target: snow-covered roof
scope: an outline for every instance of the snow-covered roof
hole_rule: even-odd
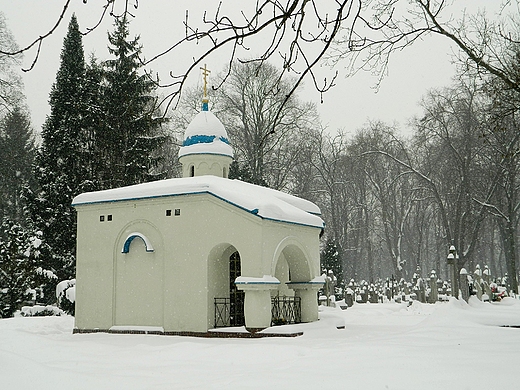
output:
[[[272,189],[236,180],[232,180],[209,175],[203,176],[169,179],[102,191],[84,193],[74,197],[73,206],[130,200],[204,193],[208,193],[261,218],[277,221],[292,223],[320,228],[324,227],[324,222],[319,216],[321,212],[318,206],[311,202],[295,196]]]
[[[229,142],[227,133],[223,125],[217,117],[211,111],[200,111],[194,118],[188,126],[185,132],[183,144],[179,151],[179,157],[191,154],[218,154],[233,157],[233,150]]]

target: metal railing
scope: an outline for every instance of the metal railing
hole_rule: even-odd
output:
[[[279,325],[299,323],[301,322],[301,297],[281,296],[277,296],[272,298],[272,303],[271,312],[272,314],[271,325]]]
[[[277,296],[271,299],[271,312],[272,316],[271,321],[271,326],[278,325],[301,323],[301,297]],[[214,298],[214,328],[223,327],[235,326],[237,325],[232,323],[231,302],[231,298]],[[235,313],[236,316],[239,313]]]
[[[215,312],[214,321],[214,328],[223,327],[230,327],[230,298],[214,298],[214,314]]]

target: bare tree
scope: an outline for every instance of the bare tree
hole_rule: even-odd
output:
[[[316,196],[317,201],[327,221],[327,235],[334,240],[338,248],[339,256],[343,264],[343,270],[349,272],[351,276],[355,274],[355,267],[358,263],[355,258],[351,255],[348,240],[348,225],[350,217],[349,209],[351,204],[347,196],[347,183],[350,179],[346,177],[347,169],[343,169],[345,161],[345,153],[347,142],[345,135],[340,132],[336,136],[331,136],[323,131],[316,133],[316,139],[315,143],[317,147],[316,156],[314,164],[319,179],[319,183]],[[346,266],[350,267],[347,271]],[[350,259],[347,263],[347,257]]]
[[[482,156],[485,155],[483,141],[478,135],[482,134],[483,120],[482,112],[483,107],[478,88],[473,82],[462,82],[453,88],[442,91],[433,91],[424,102],[425,116],[416,122],[417,131],[415,141],[416,148],[422,156],[422,165],[419,169],[406,164],[428,188],[436,205],[437,213],[442,223],[446,246],[452,243],[458,248],[460,257],[459,268],[468,261],[472,263],[482,224],[486,216],[485,207],[474,200],[476,198],[483,199],[485,203],[490,201],[495,193],[498,177],[489,173],[488,166],[482,163]]]
[[[412,179],[411,171],[379,154],[363,153],[373,150],[381,150],[396,156],[403,160],[409,160],[407,151],[402,141],[398,139],[393,128],[379,122],[369,123],[369,127],[357,135],[358,141],[364,145],[361,155],[366,161],[366,175],[369,180],[371,190],[377,202],[377,216],[380,222],[380,230],[392,262],[392,272],[400,280],[404,275],[404,265],[412,259],[406,259],[404,247],[405,228],[414,205],[415,191]]]
[[[374,225],[375,213],[375,198],[370,189],[369,180],[367,176],[366,163],[360,156],[362,145],[358,142],[351,140],[345,132],[341,131],[334,135],[323,132],[319,133],[315,142],[317,149],[314,164],[318,176],[316,190],[319,195],[315,200],[321,208],[327,222],[326,236],[336,243],[344,274],[343,278],[357,278],[361,277],[373,280],[379,272],[384,272],[384,265],[380,265],[376,268],[374,259],[377,235]]]
[[[337,73],[332,72],[328,78],[321,79],[316,70],[326,59],[332,65],[345,59],[350,73],[365,68],[384,76],[391,54],[412,44],[429,33],[446,37],[458,46],[470,65],[498,77],[513,89],[519,89],[519,80],[513,77],[504,59],[504,51],[498,49],[518,40],[518,30],[514,30],[515,22],[506,20],[507,12],[512,7],[511,15],[515,15],[514,2],[506,1],[502,10],[503,19],[495,21],[482,14],[469,15],[464,12],[460,18],[451,17],[453,12],[450,2],[443,0],[333,0],[326,1],[308,0],[258,0],[252,6],[241,5],[241,12],[232,14],[229,9],[224,10],[225,2],[221,2],[212,10],[194,17],[186,10],[184,36],[173,40],[166,49],[143,62],[147,65],[170,53],[187,46],[193,49],[197,43],[202,50],[191,50],[194,54],[193,62],[185,69],[171,73],[171,79],[162,84],[170,89],[164,100],[170,104],[178,99],[190,73],[197,70],[207,57],[219,50],[227,48],[230,54],[229,65],[238,57],[247,62],[262,62],[276,57],[281,60],[284,72],[291,72],[298,76],[287,96],[287,101],[307,76],[321,93],[327,91],[334,83]],[[98,27],[104,18],[129,12],[141,4],[136,0],[106,0],[101,4],[85,1],[90,7],[99,7],[99,22],[86,30],[86,34]],[[57,30],[67,12],[72,0],[63,0],[63,7],[53,27],[19,50],[1,49],[0,54],[14,55],[34,49],[36,53],[31,68],[36,64],[43,41]],[[256,49],[252,58],[250,49],[253,45]]]
[[[502,241],[510,286],[514,292],[518,294],[518,276],[517,272],[518,254],[517,234],[520,221],[520,122],[518,116],[520,112],[520,94],[513,90],[508,90],[503,82],[496,82],[496,77],[491,77],[486,86],[486,90],[490,98],[490,106],[486,124],[480,136],[485,146],[485,152],[482,163],[489,167],[491,174],[498,178],[495,192],[490,200],[485,201],[479,197],[474,200],[480,204],[488,210],[495,218]],[[516,64],[518,71],[520,75],[520,67]]]
[[[321,196],[316,199],[327,220],[327,237],[333,239],[337,245],[346,277],[363,277],[371,280],[391,273],[400,279],[404,274],[404,268],[409,250],[405,249],[405,228],[415,200],[414,194],[416,190],[412,186],[413,176],[399,164],[387,159],[382,155],[369,152],[375,150],[382,150],[400,157],[405,153],[404,146],[396,137],[392,128],[381,123],[375,122],[356,132],[352,138],[341,132],[333,136],[322,134],[320,139],[316,143],[319,147],[315,160],[316,169],[319,179],[317,186],[320,190]]]
[[[16,108],[21,106],[24,98],[22,91],[23,87],[20,75],[18,73],[18,69],[21,65],[22,54],[10,55],[4,54],[7,52],[16,52],[18,48],[12,35],[6,24],[5,18],[2,12],[0,12],[0,117]]]
[[[280,71],[274,66],[268,63],[244,63],[234,62],[228,73],[227,80],[217,92],[217,100],[221,117],[233,142],[236,160],[250,171],[252,181],[257,184],[267,184],[273,188],[282,189],[288,186],[290,173],[305,145],[302,141],[304,137],[314,126],[319,125],[319,119],[314,105],[300,101],[295,94],[286,100],[293,81],[280,77]]]

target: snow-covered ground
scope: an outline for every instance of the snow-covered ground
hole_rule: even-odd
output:
[[[305,335],[295,338],[229,339],[210,339],[169,336],[109,334],[72,334],[73,317],[22,317],[0,320],[0,389],[229,389],[443,389],[520,389],[520,328],[500,327],[504,325],[520,325],[520,300],[508,298],[499,303],[483,303],[473,298],[469,304],[457,301],[432,305],[415,302],[410,306],[392,303],[355,305],[347,310],[321,308],[319,322],[281,327],[276,330],[301,330]]]

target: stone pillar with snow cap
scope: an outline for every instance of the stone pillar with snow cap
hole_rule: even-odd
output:
[[[265,274],[262,278],[241,276],[234,281],[237,288],[245,292],[244,308],[245,324],[246,328],[251,332],[255,332],[266,328],[271,325],[271,290],[277,290],[281,282],[276,278]]]
[[[318,320],[318,310],[317,293],[320,288],[322,288],[325,283],[325,278],[323,274],[307,282],[288,282],[287,286],[295,291],[295,297],[300,297],[301,301],[301,322],[312,322]]]

